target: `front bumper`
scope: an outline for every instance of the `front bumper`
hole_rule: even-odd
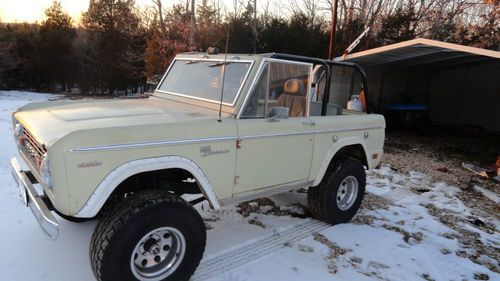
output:
[[[32,181],[28,175],[29,171],[23,171],[20,166],[15,156],[10,162],[13,177],[19,186],[24,205],[29,207],[44,232],[51,238],[56,239],[59,233],[59,225],[55,217],[50,211],[49,207],[44,200],[45,195],[39,195],[33,185],[33,184],[37,183]]]

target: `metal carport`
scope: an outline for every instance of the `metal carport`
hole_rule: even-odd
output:
[[[426,39],[415,39],[364,51],[337,58],[334,60],[354,62],[361,65],[367,73],[368,84],[373,108],[382,112],[386,104],[400,101],[401,97],[410,98],[429,105],[431,122],[455,126],[477,126],[489,131],[500,132],[500,52]]]

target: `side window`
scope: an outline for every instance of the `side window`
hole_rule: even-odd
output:
[[[284,112],[288,112],[288,117],[304,117],[308,115],[308,104],[307,100],[308,92],[307,87],[311,69],[311,65],[271,61],[273,62],[266,62],[261,72],[256,85],[252,92],[243,111],[241,118],[261,118],[270,117],[280,111],[281,117]]]
[[[338,115],[339,110],[351,112],[366,112],[366,104],[362,76],[354,67],[336,65],[331,67],[331,82],[329,100],[327,107],[327,115]]]
[[[266,107],[268,107],[269,101],[268,102],[269,78],[269,64],[266,62],[259,77],[257,83],[255,87],[250,95],[251,95],[247,101],[246,105],[242,114],[240,118],[265,118]]]

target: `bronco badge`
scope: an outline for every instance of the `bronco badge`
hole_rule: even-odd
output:
[[[102,162],[98,161],[93,161],[95,162],[83,162],[77,165],[78,168],[84,168],[97,167],[102,165]]]
[[[229,153],[229,149],[221,150],[212,150],[212,147],[210,146],[204,146],[200,147],[200,153],[202,157],[211,156],[216,155]]]

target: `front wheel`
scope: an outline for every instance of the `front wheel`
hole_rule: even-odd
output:
[[[352,159],[346,159],[346,160],[334,162],[328,169],[322,181],[318,186],[309,188],[308,193],[308,201],[309,207],[314,216],[318,219],[333,225],[348,222],[356,213],[360,206],[365,193],[366,177],[363,165],[359,161]]]
[[[200,261],[205,248],[206,238],[205,226],[202,219],[196,210],[179,197],[165,191],[151,190],[129,196],[113,208],[101,221],[97,226],[91,240],[90,253],[91,265],[96,278],[101,281],[116,280],[135,280],[148,281],[171,280],[188,280],[194,272]]]

